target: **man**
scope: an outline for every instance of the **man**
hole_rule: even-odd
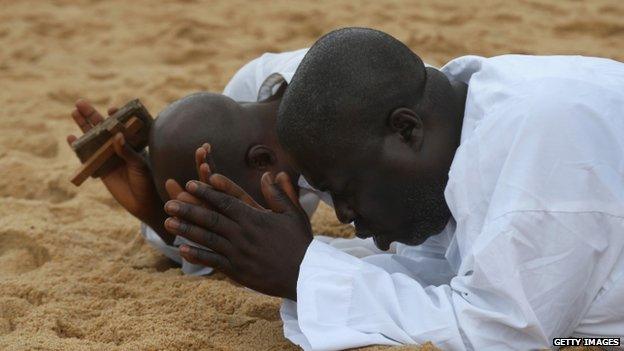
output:
[[[444,349],[506,350],[550,348],[554,337],[577,336],[624,337],[624,163],[624,65],[604,58],[505,56],[488,59],[471,55],[453,60],[440,70],[425,68],[420,59],[396,39],[371,29],[348,28],[327,34],[312,47],[300,65],[281,103],[277,127],[280,141],[296,167],[315,188],[331,192],[337,216],[344,222],[354,221],[359,237],[373,236],[381,249],[398,240],[397,254],[380,254],[358,259],[313,239],[300,211],[288,198],[287,175],[263,175],[263,192],[272,211],[256,210],[199,182],[187,183],[187,190],[214,207],[209,209],[176,201],[166,203],[166,229],[208,245],[214,252],[183,246],[186,259],[219,268],[234,279],[261,292],[286,297],[282,311],[286,336],[307,349],[341,349],[373,344],[421,343],[429,340]],[[418,244],[434,239],[446,248],[445,257],[456,274],[445,281],[433,281],[416,262]]]
[[[219,165],[218,172],[234,180],[253,200],[263,204],[259,180],[263,172],[289,172],[292,179],[298,179],[297,186],[298,200],[308,215],[312,215],[321,199],[331,205],[329,194],[316,191],[288,165],[275,133],[278,106],[285,90],[307,49],[280,53],[267,53],[247,63],[234,75],[221,94],[203,92],[192,94],[172,103],[159,113],[150,134],[149,152],[149,163],[125,144],[122,135],[117,135],[114,146],[118,156],[124,160],[118,168],[101,178],[104,184],[116,200],[130,213],[143,222],[141,231],[148,243],[182,266],[183,273],[194,275],[210,274],[212,268],[189,263],[179,255],[179,246],[184,243],[193,244],[183,238],[173,236],[164,229],[163,224],[166,215],[163,210],[164,201],[175,198],[180,192],[175,182],[169,182],[166,190],[165,181],[172,178],[183,185],[187,180],[197,177],[196,164],[208,156]],[[85,132],[105,119],[90,103],[81,99],[76,102],[72,117],[79,127]],[[357,256],[367,255],[377,251],[373,246],[325,237],[317,238]],[[209,140],[216,149],[208,155],[206,149],[198,146]],[[77,138],[71,134],[67,139],[70,144]],[[114,113],[117,108],[111,107],[108,114]]]

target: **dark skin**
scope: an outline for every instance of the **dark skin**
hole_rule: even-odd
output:
[[[164,228],[164,222],[168,215],[163,211],[164,201],[171,199],[178,199],[197,204],[201,203],[185,192],[174,180],[166,180],[171,177],[166,168],[193,168],[199,175],[199,179],[207,181],[207,168],[216,169],[210,153],[210,145],[204,144],[195,151],[195,164],[186,164],[178,155],[168,152],[168,146],[173,140],[156,139],[157,149],[165,151],[152,158],[152,168],[146,159],[126,144],[123,136],[120,132],[114,139],[115,152],[124,162],[117,168],[102,177],[101,180],[118,203],[134,216],[154,229],[166,243],[172,244],[176,237]],[[230,131],[233,137],[247,135],[245,129],[253,130],[254,140],[246,140],[240,138],[234,142],[247,144],[245,155],[228,155],[238,162],[232,162],[218,169],[227,177],[219,176],[214,179],[215,188],[248,202],[265,204],[260,187],[260,178],[264,172],[271,171],[276,173],[285,171],[295,180],[297,176],[286,161],[286,156],[277,141],[274,129],[277,109],[283,88],[273,97],[265,102],[240,104],[240,118],[246,121],[235,126],[240,129]],[[71,116],[84,133],[105,119],[87,100],[80,99],[76,103]],[[67,138],[69,145],[78,138],[70,134]],[[109,115],[113,114],[118,108],[112,107],[108,110]],[[196,125],[182,125],[183,128],[193,129]],[[236,185],[229,178],[235,179],[241,186]],[[162,163],[168,167],[157,167]],[[199,169],[203,162],[205,168]],[[183,137],[177,140],[187,141]],[[219,150],[227,154],[228,150]],[[189,146],[193,148],[202,144]]]
[[[237,103],[227,97],[214,95],[213,97],[222,100],[225,105],[201,111],[201,113],[190,112],[191,116],[184,115],[195,107],[183,105],[173,109],[167,109],[161,113],[150,136],[150,159],[157,191],[164,200],[168,198],[164,185],[166,180],[172,178],[182,183],[195,178],[189,158],[181,156],[180,152],[190,152],[209,139],[216,150],[210,154],[219,168],[219,172],[238,184],[260,204],[265,205],[259,185],[262,174],[268,171],[276,173],[283,171],[288,172],[292,179],[297,179],[299,175],[294,172],[277,140],[275,129],[276,116],[281,96],[274,96],[273,99],[257,103]],[[202,113],[211,113],[212,123],[204,123],[206,117]],[[157,129],[171,129],[170,133],[158,133]],[[180,147],[179,143],[186,143],[187,147]],[[212,140],[224,140],[223,144]],[[187,105],[198,102],[191,100]],[[212,99],[212,105],[219,105]]]
[[[465,84],[451,82],[438,70],[428,69],[429,78],[425,87],[425,100],[416,106],[397,108],[386,117],[385,129],[378,140],[362,140],[361,150],[341,150],[338,161],[329,162],[322,155],[290,154],[303,175],[317,188],[331,192],[337,216],[344,223],[355,221],[358,237],[373,236],[379,249],[387,249],[392,241],[416,245],[443,228],[451,217],[444,201],[443,190],[454,154],[459,144],[467,88]],[[171,216],[164,225],[171,233],[184,236],[215,251],[213,252],[186,246],[181,247],[181,253],[188,261],[217,268],[236,281],[253,289],[267,294],[296,300],[296,289],[299,267],[312,238],[308,223],[289,196],[287,175],[279,175],[274,179],[270,173],[262,177],[262,188],[267,202],[271,204],[270,211],[252,207],[233,197],[215,190],[210,176],[207,184],[197,181],[186,183],[186,191],[201,201],[203,206],[176,200],[167,202],[164,210]],[[414,208],[406,208],[405,204],[426,209],[429,202],[442,205],[428,218],[415,218],[411,213]],[[418,204],[421,198],[409,199],[419,188],[421,182],[430,186],[421,192],[428,197],[424,204]],[[405,191],[406,186],[416,190]]]
[[[115,137],[113,145],[116,153],[124,162],[118,167],[100,178],[103,183],[118,203],[134,216],[156,230],[166,242],[173,242],[174,237],[164,229],[163,222],[166,215],[162,209],[162,201],[156,192],[149,168],[146,162],[139,154],[126,144],[122,134],[118,133]],[[86,100],[80,99],[75,104],[75,109],[71,112],[72,117],[81,130],[86,133],[94,126],[102,122],[105,118]],[[68,135],[67,140],[70,145],[78,138],[73,135]],[[108,111],[110,116],[118,109],[112,106]]]

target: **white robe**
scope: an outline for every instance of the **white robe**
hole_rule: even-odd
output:
[[[318,240],[312,241],[301,264],[297,287],[297,302],[284,300],[281,311],[286,337],[308,350],[336,350],[374,344],[394,345],[432,342],[445,350],[525,350],[553,347],[552,338],[571,336],[624,336],[624,64],[607,59],[566,56],[543,57],[507,55],[491,58],[468,56],[455,59],[441,69],[449,78],[469,84],[460,145],[451,166],[445,197],[453,217],[444,232],[426,241],[432,250],[398,244],[395,253],[385,253],[357,258]],[[448,267],[439,258],[441,250]]]

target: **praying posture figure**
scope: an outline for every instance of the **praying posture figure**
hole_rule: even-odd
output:
[[[427,67],[409,48],[385,33],[370,29],[346,28],[325,35],[307,52],[284,94],[278,111],[277,134],[293,168],[318,190],[330,192],[338,219],[355,224],[358,237],[373,237],[378,247],[384,250],[397,241],[395,253],[378,253],[359,259],[313,238],[306,215],[293,199],[289,172],[263,174],[261,183],[267,209],[252,206],[218,189],[218,174],[185,184],[186,191],[202,204],[177,200],[167,201],[165,228],[211,249],[182,245],[179,252],[189,261],[219,269],[233,279],[257,291],[285,298],[281,311],[287,338],[307,349],[334,350],[374,344],[405,344],[431,342],[446,350],[526,350],[552,347],[552,337],[579,336],[624,337],[624,84],[624,64],[607,59],[572,56],[537,56],[507,55],[490,58],[467,56],[454,59],[439,70]],[[445,263],[453,274],[437,273]]]
[[[125,161],[116,169],[102,177],[103,182],[114,197],[123,207],[144,223],[142,231],[148,242],[173,260],[181,264],[185,273],[199,275],[210,273],[211,267],[193,265],[181,259],[177,247],[183,243],[192,244],[186,239],[169,234],[162,226],[166,216],[163,209],[164,202],[179,195],[182,190],[178,185],[198,177],[200,164],[210,159],[212,169],[206,164],[207,170],[204,174],[215,170],[215,162],[219,165],[219,173],[227,176],[221,184],[229,192],[235,182],[260,205],[265,204],[260,191],[260,176],[267,171],[277,172],[287,171],[292,179],[299,177],[285,161],[286,157],[278,143],[275,128],[278,104],[284,89],[262,101],[254,103],[238,103],[224,95],[208,93],[196,93],[174,102],[161,112],[155,120],[149,135],[149,154],[140,155],[124,142],[123,134],[115,135],[115,153]],[[103,120],[103,116],[84,100],[79,100],[72,115],[77,123],[85,132]],[[303,188],[295,191],[301,195],[300,202],[309,215],[313,213],[320,199],[314,192]],[[217,150],[210,150],[208,146],[201,146],[208,139]],[[68,136],[70,145],[76,136]],[[109,114],[114,113],[116,109],[111,107]]]
[[[289,173],[291,179],[298,179],[295,190],[298,194],[298,201],[310,218],[321,199],[331,206],[330,194],[316,191],[287,164],[285,156],[277,140],[275,129],[278,107],[285,90],[307,49],[288,52],[265,54],[249,62],[237,72],[226,86],[222,95],[203,92],[190,95],[171,104],[158,115],[149,138],[149,154],[140,155],[125,144],[122,134],[117,135],[114,143],[116,154],[125,161],[118,168],[101,178],[108,190],[121,205],[143,223],[141,231],[148,242],[168,257],[181,265],[184,273],[194,275],[206,275],[213,269],[202,265],[193,265],[179,255],[179,246],[184,243],[198,246],[182,237],[177,237],[164,230],[163,223],[166,216],[163,209],[164,201],[177,197],[183,190],[176,185],[197,178],[198,167],[206,158],[217,164],[219,173],[236,182],[253,200],[265,206],[260,190],[260,177],[265,170],[277,173],[283,170]],[[105,119],[86,100],[78,100],[71,116],[84,133]],[[357,256],[364,256],[378,251],[371,242],[354,242],[317,235],[317,239]],[[201,145],[208,140],[216,150],[209,153]],[[221,185],[228,190],[233,189],[232,182],[224,179]],[[71,134],[67,139],[70,144],[77,139]],[[108,114],[114,113],[118,109],[111,107]]]

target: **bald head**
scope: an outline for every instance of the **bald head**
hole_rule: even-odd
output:
[[[204,92],[187,96],[173,103],[160,113],[150,132],[149,145],[150,162],[155,185],[163,201],[168,199],[164,184],[167,179],[173,179],[182,185],[192,179],[197,179],[195,160],[195,150],[205,143],[211,143],[211,155],[216,167],[213,171],[228,177],[240,186],[260,204],[265,204],[260,187],[260,178],[264,172],[270,171],[276,174],[282,171],[289,173],[294,180],[297,176],[286,161],[275,134],[275,120],[280,99],[271,99],[261,102],[240,104],[224,95]]]
[[[285,94],[279,111],[277,126],[279,140],[288,151],[313,151],[331,155],[331,149],[356,147],[359,140],[381,133],[386,117],[397,107],[413,107],[421,96],[426,79],[425,68],[421,59],[402,43],[388,34],[373,29],[359,28],[345,28],[328,33],[317,41],[305,56]]]
[[[197,178],[194,155],[197,148],[207,142],[214,146],[212,155],[215,162],[221,169],[228,170],[231,176],[243,171],[246,149],[253,138],[245,124],[243,111],[240,105],[224,95],[203,92],[187,96],[171,104],[159,114],[150,132],[149,144],[150,162],[152,169],[155,183],[161,197],[166,200],[167,196],[164,188],[164,182],[171,177],[183,185],[189,180]]]

